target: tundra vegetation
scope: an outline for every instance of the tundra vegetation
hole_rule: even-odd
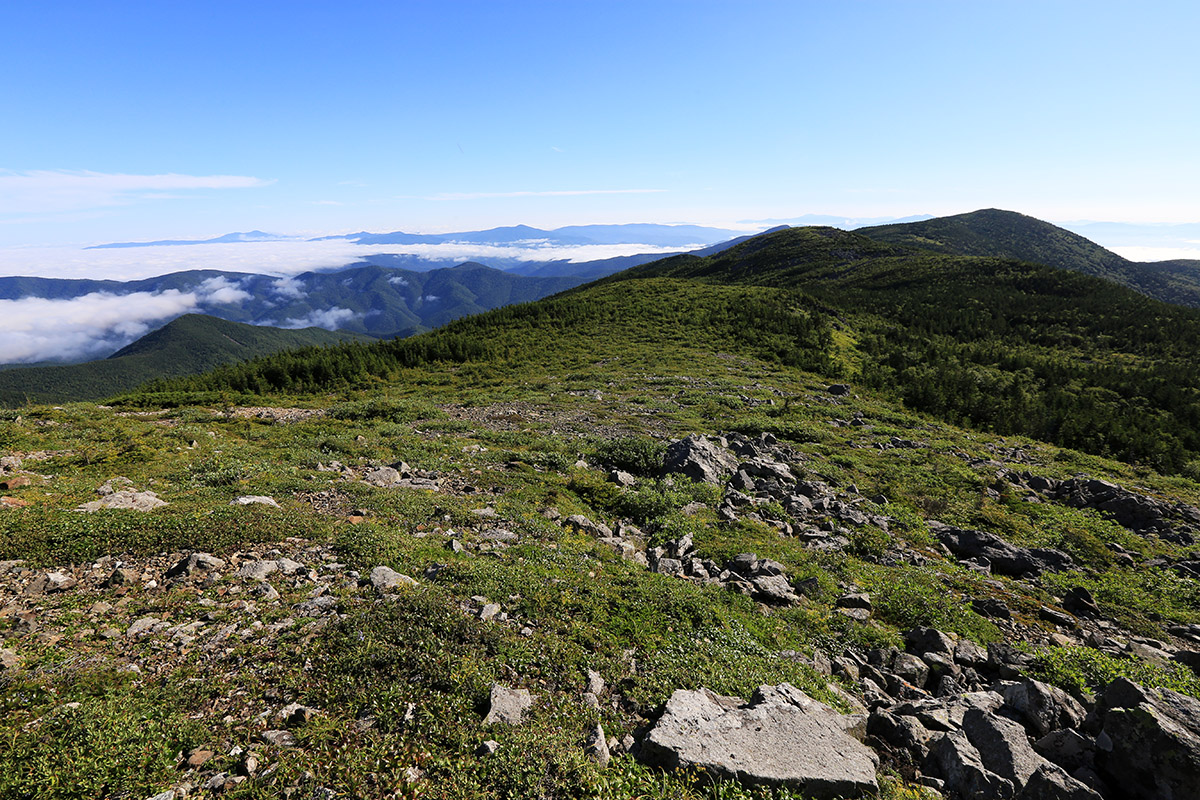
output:
[[[1200,697],[1195,655],[1200,608],[1193,535],[1200,535],[1196,348],[1200,317],[1090,277],[1016,261],[932,254],[915,257],[854,234],[811,228],[768,235],[707,259],[674,258],[545,300],[475,316],[408,340],[293,351],[152,385],[101,404],[31,405],[6,412],[0,428],[5,504],[0,515],[0,796],[19,798],[174,796],[540,798],[546,797],[779,798],[810,796],[815,785],[763,785],[712,769],[658,766],[640,749],[679,689],[747,699],[761,687],[787,683],[842,713],[874,711],[880,796],[913,799],[955,780],[887,739],[878,726],[901,703],[1034,679],[1104,711],[1113,681]],[[935,679],[902,669],[902,651],[929,657],[912,636],[931,628],[958,648]],[[688,447],[712,450],[711,480],[672,460]],[[145,512],[128,508],[140,498],[166,502]]]

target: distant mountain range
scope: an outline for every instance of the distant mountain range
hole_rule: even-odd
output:
[[[321,346],[371,338],[344,332],[335,332],[317,328],[289,330],[231,322],[206,315],[189,314],[180,317],[139,339],[106,359],[71,365],[29,367],[0,370],[0,406],[17,406],[26,402],[59,402],[100,399],[134,388],[155,378],[182,376],[202,372],[219,365],[309,346]]]
[[[0,277],[0,299],[17,300],[31,297],[68,300],[99,292],[116,295],[144,294],[157,295],[171,291],[195,295],[195,306],[214,316],[236,322],[292,328],[316,326],[381,337],[407,335],[441,325],[456,318],[513,303],[530,301],[584,283],[584,277],[522,276],[470,262],[456,266],[421,272],[362,263],[333,272],[308,272],[289,277],[210,270],[185,271],[130,282],[22,277]]]
[[[176,246],[227,243],[260,242],[302,240],[302,237],[293,237],[266,233],[256,230],[248,232],[236,232],[205,240],[161,240],[145,242],[128,242],[101,244],[86,248],[90,250],[160,246]]]
[[[137,281],[73,280],[0,276],[0,301],[34,298],[86,302],[89,297],[138,295],[140,299],[182,295],[190,299],[189,309],[231,322],[293,330],[317,327],[377,338],[405,337],[498,307],[537,300],[625,270],[674,276],[683,264],[689,277],[704,279],[708,269],[758,270],[765,262],[743,256],[767,245],[789,265],[781,271],[772,261],[770,282],[784,280],[802,287],[817,277],[811,259],[845,265],[870,258],[877,263],[924,254],[997,259],[1040,264],[1098,277],[1170,303],[1200,308],[1200,261],[1181,260],[1146,263],[1130,261],[1068,230],[1015,212],[990,209],[960,215],[859,228],[853,236],[837,236],[835,227],[819,226],[791,230],[816,232],[797,239],[784,235],[787,225],[763,234],[736,237],[674,257],[646,254],[588,262],[516,262],[506,271],[475,262],[431,269],[433,262],[410,255],[382,254],[337,270],[304,273],[289,277],[207,270],[180,272]],[[68,396],[103,396],[134,385],[132,376],[155,377],[158,361],[143,359],[136,370],[96,365],[137,355],[144,339],[104,361],[84,363],[76,373],[61,372],[62,367],[12,367],[0,371],[0,387],[15,387],[4,397],[52,397],[38,392],[48,384],[72,387]],[[630,235],[646,238],[648,228],[682,228],[686,226],[578,226],[550,232],[521,226],[476,233],[495,239],[552,234],[577,241],[586,235],[614,239],[631,227]],[[181,329],[167,326],[174,348],[172,374],[200,371],[216,361],[188,354],[208,352],[208,345],[180,346]],[[181,330],[203,339],[217,334],[215,328],[194,322]],[[254,348],[222,351],[221,359],[230,360],[259,354]],[[269,345],[278,349],[299,345],[293,339],[275,337]],[[702,261],[729,250],[744,254],[740,259]],[[752,275],[723,274],[725,281],[765,281]],[[411,234],[351,234],[379,239]],[[803,246],[795,251],[787,244],[793,240]]]
[[[659,247],[683,247],[710,244],[741,235],[739,231],[691,225],[623,224],[568,226],[552,230],[544,230],[523,225],[441,234],[416,234],[397,231],[386,233],[363,232],[314,238],[306,241],[343,240],[365,245],[394,244],[437,244],[460,243],[501,245],[535,241],[558,245],[641,244]],[[265,233],[257,231],[234,233],[206,240],[166,240],[101,244],[87,249],[99,249],[291,240],[299,238]]]

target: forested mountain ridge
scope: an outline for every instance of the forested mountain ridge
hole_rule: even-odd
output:
[[[509,308],[461,321],[411,341],[281,356],[158,387],[216,388],[225,385],[244,391],[317,391],[324,380],[343,386],[371,374],[388,376],[398,367],[444,360],[469,362],[521,357],[521,349],[542,347],[540,337],[527,332],[550,323],[560,347],[579,334],[581,321],[598,317],[627,322],[591,336],[627,335],[630,306],[653,301],[636,298],[667,278],[678,308],[692,308],[692,322],[679,321],[679,341],[697,336],[701,319],[718,320],[732,350],[767,307],[783,302],[826,330],[826,346],[808,350],[776,343],[774,356],[857,381],[901,399],[912,408],[1000,433],[1016,433],[1176,471],[1200,457],[1200,378],[1193,358],[1200,346],[1200,311],[1163,303],[1102,279],[1028,262],[917,251],[832,228],[795,228],[757,236],[710,257],[681,255],[644,265],[538,303]],[[711,307],[714,298],[694,288],[701,284],[739,289],[747,306]],[[753,287],[781,288],[783,295],[764,294]]]
[[[877,241],[949,254],[1012,258],[1080,272],[1113,281],[1160,300],[1200,308],[1200,262],[1132,262],[1075,233],[1026,215],[997,209],[986,209],[969,213],[914,222],[861,228],[858,232]]]
[[[1200,782],[1200,735],[1200,698],[1200,465],[1195,446],[1197,314],[1087,275],[1011,259],[914,251],[829,228],[776,231],[709,257],[680,257],[543,299],[466,317],[412,338],[284,352],[132,391],[104,405],[28,406],[3,413],[0,606],[17,609],[0,630],[0,796],[60,798],[222,792],[223,796],[548,797],[792,800],[837,794],[918,800],[928,784],[969,795],[985,780],[998,796],[1165,800]],[[1125,766],[1166,760],[1178,779],[1161,791]],[[720,770],[680,768],[698,742],[723,759]],[[856,714],[863,742],[845,737],[838,712]],[[1023,752],[1027,770],[975,752]],[[1060,445],[997,432],[1045,429]],[[795,731],[806,720],[823,726],[816,745]],[[680,722],[699,703],[708,716]]]
[[[244,360],[274,352],[312,346],[324,346],[365,337],[315,328],[292,330],[236,323],[205,315],[189,314],[178,318],[121,349],[108,358],[80,364],[13,368],[0,371],[0,406],[12,407],[29,402],[61,402],[98,399],[131,389],[149,380],[202,372],[221,364]]]

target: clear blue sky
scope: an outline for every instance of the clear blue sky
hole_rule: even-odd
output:
[[[5,1],[0,7],[0,245],[202,237],[243,229],[318,233],[357,230],[451,230],[521,223],[547,227],[588,222],[689,222],[714,224],[815,213],[867,216],[954,213],[995,205],[1054,220],[1200,221],[1200,4],[1193,2],[798,2],[496,2]]]

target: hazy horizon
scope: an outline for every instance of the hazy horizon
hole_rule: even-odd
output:
[[[943,216],[992,206],[1049,220],[1116,220],[1140,224],[1200,222],[1200,162],[1193,153],[1200,120],[1200,53],[1191,43],[1200,7],[1179,1],[1133,6],[1066,1],[1052,4],[970,3],[678,2],[590,5],[540,2],[432,4],[361,2],[347,4],[186,2],[118,7],[86,0],[55,6],[19,0],[0,8],[0,22],[11,35],[0,55],[6,125],[0,128],[0,248],[215,236],[247,229],[318,234],[364,230],[448,231],[520,224],[549,228],[586,223],[673,222],[736,228],[739,220],[784,219],[833,211],[851,217]]]

